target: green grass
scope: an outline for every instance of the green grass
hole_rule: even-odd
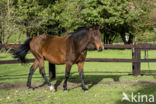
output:
[[[8,43],[23,43],[27,38],[25,34],[21,34],[17,33],[19,34],[12,34],[8,40]]]
[[[32,90],[27,89],[26,84],[27,79],[27,75],[29,71],[29,69],[32,64],[20,65],[22,64],[12,64],[0,65],[0,104],[133,104],[126,101],[122,102],[121,101],[122,96],[122,92],[125,92],[129,97],[133,91],[136,95],[137,93],[149,95],[152,94],[156,97],[156,77],[152,76],[139,76],[137,77],[129,75],[128,74],[132,73],[132,67],[131,63],[108,63],[86,62],[84,67],[85,79],[86,87],[90,89],[88,93],[84,93],[81,89],[80,85],[80,81],[76,65],[73,66],[71,71],[70,78],[68,82],[68,86],[69,92],[63,92],[62,88],[62,84],[64,80],[65,65],[57,65],[56,69],[57,76],[55,80],[50,83],[58,85],[57,91],[53,93],[49,91],[49,89],[47,85],[43,87]],[[98,52],[92,51],[88,53],[87,57],[92,58],[131,58],[131,50],[106,50],[102,52]],[[142,73],[156,73],[156,63],[150,63],[150,72],[148,69],[148,64],[144,62],[141,66]],[[44,81],[40,74],[38,69],[33,76],[32,81],[32,86],[37,86],[43,83]],[[0,54],[0,60],[13,59],[11,55],[7,54]],[[149,51],[149,58],[156,58],[156,51]],[[48,64],[49,63],[45,62],[47,77],[48,75]],[[142,52],[142,58],[144,58],[144,52]],[[30,54],[27,57],[29,58],[33,56]]]

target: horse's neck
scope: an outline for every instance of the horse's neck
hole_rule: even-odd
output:
[[[86,37],[85,35],[83,39],[82,37],[82,39],[78,41],[78,46],[80,47],[78,47],[80,52],[84,51],[88,45],[89,44],[89,40],[87,34]]]

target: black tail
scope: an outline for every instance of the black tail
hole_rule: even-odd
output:
[[[22,44],[19,48],[15,49],[13,53],[14,57],[14,58],[18,58],[22,63],[26,63],[26,61],[25,57],[28,52],[30,49],[30,45],[29,45],[31,40],[33,39],[31,38],[27,39],[24,43],[25,44]]]

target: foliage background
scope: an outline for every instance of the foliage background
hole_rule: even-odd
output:
[[[23,42],[24,38],[33,37],[40,34],[44,33],[56,35],[64,35],[69,32],[73,31],[80,27],[87,27],[97,25],[102,25],[101,31],[103,35],[103,43],[124,42],[125,44],[129,44],[135,42],[152,42],[156,40],[156,32],[155,28],[156,22],[156,9],[155,11],[156,5],[156,0],[43,0],[1,0],[0,3],[0,42],[4,44],[11,42],[15,43]],[[124,35],[129,35],[129,39],[127,42]]]

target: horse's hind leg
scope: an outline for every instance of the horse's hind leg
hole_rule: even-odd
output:
[[[45,81],[48,85],[50,87],[50,91],[55,91],[54,85],[53,87],[50,82],[46,76],[44,66],[44,58],[43,58],[39,60],[40,64],[39,62],[40,73],[45,80]]]
[[[28,77],[28,79],[27,84],[28,88],[32,88],[31,85],[31,81],[33,73],[34,73],[38,66],[38,61],[36,59],[34,63],[31,67],[30,70]]]

